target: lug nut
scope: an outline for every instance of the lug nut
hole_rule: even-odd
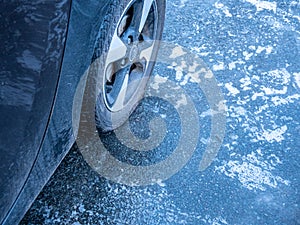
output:
[[[129,36],[127,40],[127,43],[130,45],[131,44],[133,40],[132,41],[132,36]]]
[[[145,41],[144,40],[144,39],[141,33],[138,38],[139,42]]]
[[[124,59],[122,59],[121,64],[123,67],[126,63],[126,60]]]

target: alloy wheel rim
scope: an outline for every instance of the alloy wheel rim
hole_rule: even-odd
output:
[[[134,0],[129,3],[117,24],[117,26],[114,32],[107,56],[105,64],[103,83],[104,102],[106,106],[110,111],[115,112],[119,111],[128,105],[138,91],[143,78],[145,78],[150,70],[149,63],[151,62],[157,34],[158,19],[157,6],[154,0]]]

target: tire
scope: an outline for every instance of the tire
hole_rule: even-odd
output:
[[[111,4],[104,22],[100,29],[94,52],[93,61],[101,58],[96,67],[98,88],[95,112],[95,120],[98,131],[102,133],[111,131],[119,127],[127,120],[142,98],[143,98],[147,83],[154,67],[159,47],[159,42],[162,36],[166,5],[165,0],[114,0]],[[142,7],[142,14],[138,9]],[[122,47],[117,47],[120,42]],[[148,10],[151,4],[150,10]]]

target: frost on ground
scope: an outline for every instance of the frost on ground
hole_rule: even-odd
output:
[[[273,175],[271,171],[275,170],[276,166],[282,163],[276,155],[272,154],[265,159],[265,158],[260,149],[257,151],[242,157],[241,156],[241,160],[231,160],[223,165],[215,168],[215,171],[222,172],[227,176],[233,178],[237,178],[242,185],[250,190],[257,189],[264,191],[266,190],[266,187],[270,187],[275,188],[280,184],[289,185],[290,181],[286,180],[279,176]]]
[[[292,135],[289,130],[289,125],[286,121],[286,117],[280,113],[283,109],[282,107],[295,104],[299,101],[300,95],[294,93],[293,84],[294,82],[291,75],[285,68],[281,68],[262,73],[258,76],[246,76],[235,83],[229,82],[223,85],[227,91],[227,95],[231,100],[228,104],[227,114],[230,127],[242,129],[244,131],[231,137],[229,142],[224,145],[228,148],[231,158],[227,161],[223,162],[220,166],[216,166],[215,170],[231,178],[237,179],[243,186],[251,190],[260,190],[264,191],[268,187],[275,188],[280,184],[289,185],[289,181],[280,176],[276,175],[276,169],[282,163],[280,159],[276,154],[276,151],[271,151],[268,146],[278,146],[280,151],[283,142],[285,141]],[[248,154],[245,151],[247,147],[240,147],[239,142],[244,139],[248,140],[245,142],[256,143],[262,147]],[[297,118],[289,118],[293,120]]]

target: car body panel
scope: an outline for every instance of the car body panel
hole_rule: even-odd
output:
[[[59,10],[63,11],[63,20],[48,20],[51,21],[56,21],[58,25],[64,24],[64,27],[55,26],[55,31],[59,30],[61,33],[51,33],[47,34],[54,39],[61,38],[61,42],[52,45],[54,58],[51,58],[57,67],[48,68],[45,72],[45,77],[50,76],[55,73],[55,76],[60,76],[56,92],[55,100],[43,102],[45,104],[50,105],[51,111],[39,111],[38,104],[34,110],[34,114],[41,114],[42,118],[38,121],[35,116],[31,120],[33,124],[43,124],[39,129],[39,140],[35,140],[35,145],[31,154],[28,153],[27,159],[31,160],[27,167],[27,172],[22,174],[20,180],[13,179],[13,182],[24,183],[23,187],[19,187],[12,198],[18,196],[2,224],[17,224],[23,216],[61,161],[71,147],[75,140],[72,129],[72,109],[73,99],[79,80],[90,65],[97,37],[102,23],[107,12],[107,7],[112,1],[100,0],[92,0],[88,1],[78,0],[67,0],[53,4],[61,6]],[[43,93],[37,97],[43,99],[46,94],[53,96],[55,92],[55,87],[50,93],[46,86],[45,89],[42,85],[38,90]],[[64,42],[67,29],[66,21],[68,20],[69,6],[72,3],[65,49],[64,48]],[[28,136],[35,139],[37,130],[34,128]],[[40,149],[38,153],[38,147],[40,144]],[[50,1],[40,1],[46,3]],[[60,14],[55,11],[55,15]],[[50,55],[46,54],[46,59]],[[22,168],[21,164],[18,169]],[[24,154],[24,151],[19,154]]]
[[[23,1],[5,1],[1,3],[1,57],[1,66],[0,109],[1,116],[0,125],[0,150],[1,154],[0,161],[1,178],[0,195],[0,199],[1,203],[0,208],[0,222],[14,202],[23,186],[30,172],[35,160],[42,142],[48,122],[50,113],[56,90],[65,42],[68,19],[68,13],[70,6],[70,0],[65,0],[60,3],[48,0],[40,1],[21,0]]]

